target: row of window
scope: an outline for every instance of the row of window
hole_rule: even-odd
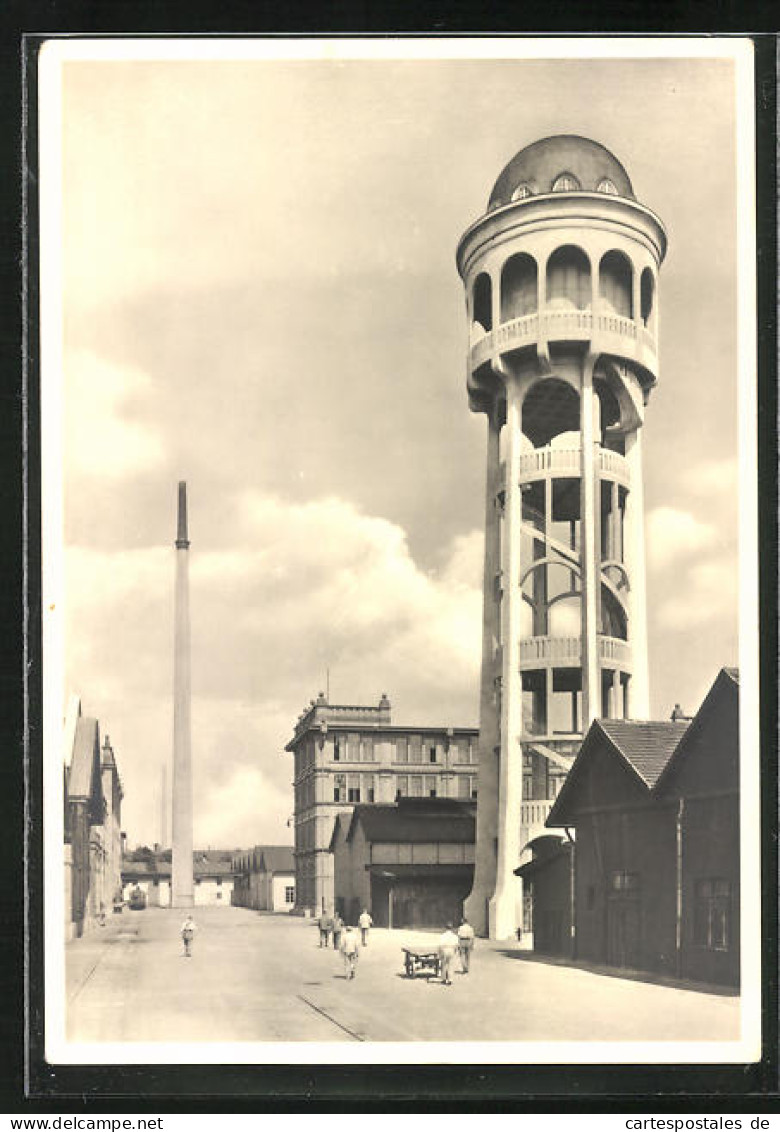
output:
[[[395,761],[401,763],[421,763],[436,764],[444,761],[445,751],[449,752],[450,762],[470,763],[477,762],[477,750],[470,740],[462,740],[458,742],[450,742],[448,748],[441,742],[425,740],[420,736],[400,736],[395,739]],[[333,761],[366,762],[375,761],[374,737],[355,734],[334,735],[333,748]]]
[[[563,192],[582,191],[582,185],[577,177],[568,171],[564,171],[557,176],[550,185],[550,192]],[[525,199],[538,193],[539,189],[534,182],[522,182],[514,190],[511,197],[512,202]],[[617,187],[609,177],[602,177],[596,185],[596,191],[609,195],[619,195]],[[493,207],[499,207],[498,203]]]
[[[373,803],[375,799],[375,775],[335,774],[333,781],[333,801],[337,803]],[[411,774],[395,776],[396,797],[438,797],[440,792],[440,783],[438,777],[434,775]],[[463,799],[477,799],[476,776],[462,775],[458,777],[458,798]]]
[[[696,881],[694,887],[693,920],[693,944],[710,950],[728,951],[732,944],[732,891],[730,881],[724,878],[704,878]],[[638,898],[640,891],[640,874],[619,870],[612,873],[610,879],[610,889],[614,896],[628,898]],[[591,888],[588,892],[588,907],[593,907],[595,895]]]

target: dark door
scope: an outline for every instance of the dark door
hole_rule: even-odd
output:
[[[638,899],[611,899],[608,905],[608,949],[607,960],[610,965],[622,968],[637,969],[641,967],[640,932],[640,907]]]

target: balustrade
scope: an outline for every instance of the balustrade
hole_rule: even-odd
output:
[[[582,645],[580,636],[551,637],[547,636],[523,637],[519,642],[519,665],[521,669],[533,668],[540,663],[563,666],[579,666],[582,658]],[[620,639],[604,636],[598,636],[598,652],[600,661],[625,666],[630,663],[631,651],[629,643]]]

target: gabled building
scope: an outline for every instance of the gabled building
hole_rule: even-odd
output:
[[[571,854],[572,931],[560,940],[562,951],[579,960],[736,986],[739,979],[739,714],[738,675],[735,669],[722,669],[691,723],[597,720],[591,725],[570,773],[549,816],[547,826],[575,833]],[[526,867],[525,878],[541,885],[537,861]],[[547,894],[545,899],[562,906],[563,873],[558,878],[558,896]]]
[[[231,905],[234,879],[233,850],[193,850],[193,875],[194,905]],[[145,892],[149,907],[169,907],[171,903],[171,851],[150,853],[142,859],[125,858],[122,868],[123,891],[126,898],[131,888],[138,886]]]
[[[261,911],[280,912],[290,912],[295,905],[295,866],[292,846],[257,846],[252,849],[234,855],[233,863],[235,878],[232,899],[234,905]]]
[[[121,805],[123,794],[114,753],[107,735],[101,749],[98,720],[82,715],[80,698],[74,696],[69,700],[64,729],[64,802],[65,930],[67,939],[80,936],[111,913],[114,903],[121,895]]]
[[[369,910],[376,927],[441,928],[448,922],[456,922],[463,912],[463,903],[473,881],[475,824],[475,805],[448,799],[413,799],[401,797],[394,805],[356,805],[351,814],[342,814],[337,817],[330,845],[334,860],[335,909],[352,925],[364,907]]]

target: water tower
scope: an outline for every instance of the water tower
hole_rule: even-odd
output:
[[[648,694],[642,444],[645,408],[658,371],[657,281],[667,238],[660,219],[636,200],[627,171],[605,147],[581,136],[546,137],[521,150],[502,171],[490,196],[487,212],[467,229],[457,248],[457,265],[465,287],[469,324],[468,393],[471,410],[485,413],[488,424],[477,838],[474,886],[465,908],[476,929],[495,938],[508,938],[519,925],[518,882],[513,873],[532,827],[544,821],[526,788],[539,760],[565,766],[593,717],[648,718]]]

